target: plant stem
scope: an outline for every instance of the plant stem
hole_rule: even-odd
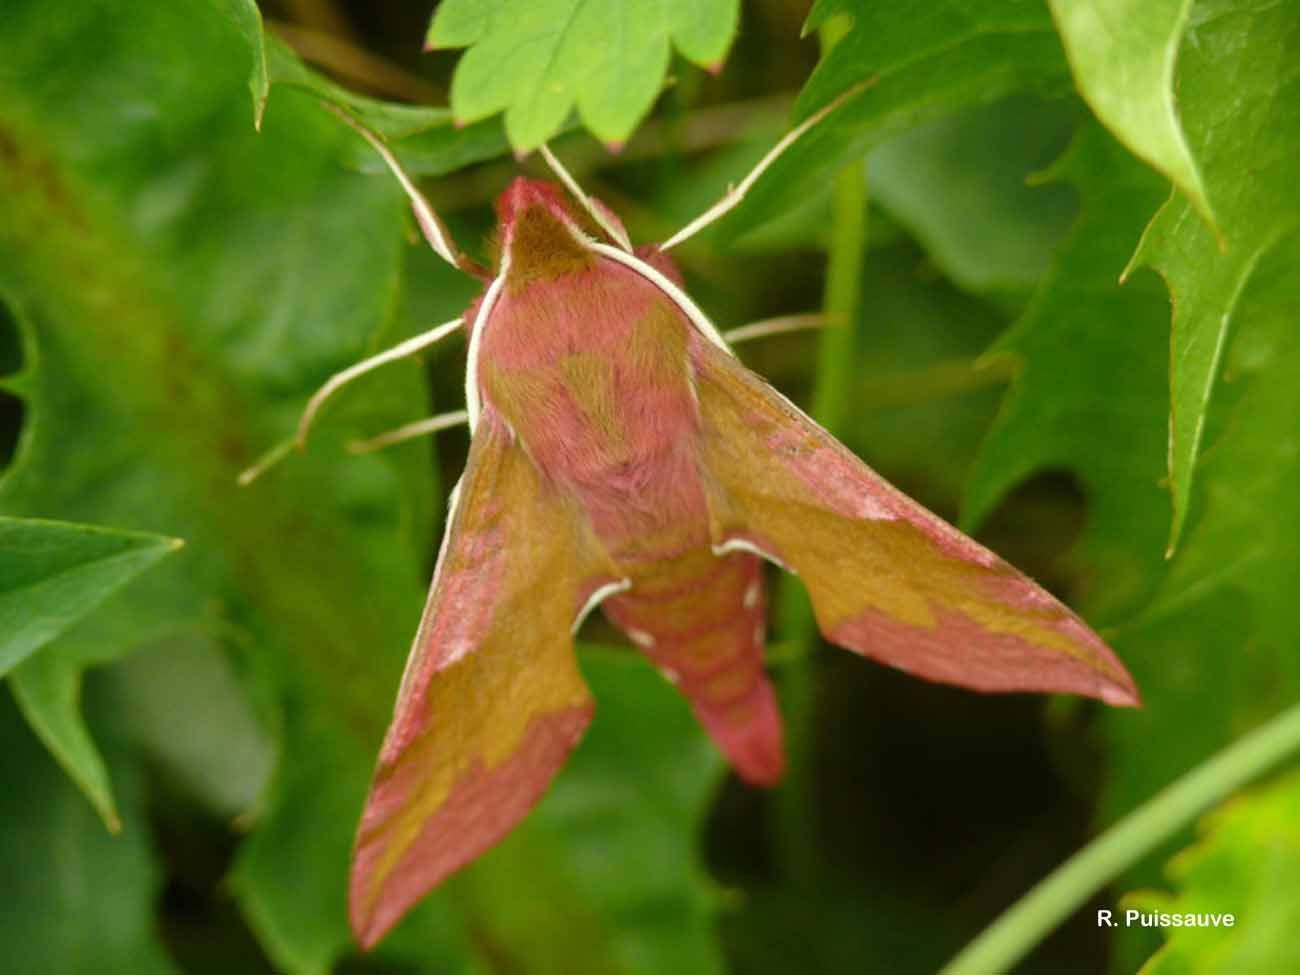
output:
[[[1070,858],[989,926],[942,970],[950,975],[983,975],[1006,972],[1091,895],[1210,806],[1300,749],[1300,704],[1296,705],[1187,773]]]
[[[779,689],[786,730],[787,777],[777,797],[776,844],[778,857],[787,878],[811,886],[816,877],[817,850],[812,816],[810,772],[813,730],[813,680],[811,655],[816,629],[810,603],[801,584],[787,576],[778,594],[778,623],[783,642],[793,645],[790,663],[781,672]],[[834,187],[832,228],[823,305],[823,312],[845,323],[843,327],[827,329],[820,335],[818,364],[810,414],[832,433],[842,426],[853,400],[862,265],[866,244],[867,189],[863,161],[857,158],[837,175]],[[829,50],[848,28],[841,18],[835,18],[821,30],[822,51]]]

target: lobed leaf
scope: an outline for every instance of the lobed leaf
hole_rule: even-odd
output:
[[[1104,130],[1089,120],[1080,127],[1071,146],[1043,178],[1071,185],[1080,197],[1076,223],[1022,317],[986,352],[986,358],[1010,356],[1018,366],[1017,378],[981,448],[965,494],[964,523],[979,524],[1015,484],[1040,471],[1067,469],[1080,479],[1089,499],[1089,526],[1080,549],[1071,556],[1076,570],[1084,570],[1080,600],[1095,613],[1113,616],[1119,609],[1139,605],[1157,581],[1168,505],[1158,486],[1164,445],[1168,303],[1157,279],[1147,274],[1120,286],[1117,277],[1146,217],[1161,199],[1161,181],[1130,157]]]
[[[1050,18],[1043,6],[1031,0],[943,0],[920,7],[855,0],[824,0],[815,7],[808,26],[816,26],[832,16],[851,16],[853,27],[825,56],[801,91],[794,113],[796,121],[807,117],[856,85],[869,84],[800,140],[755,184],[746,201],[722,225],[727,236],[737,236],[799,205],[848,160],[864,155],[873,146],[924,121],[939,117],[961,107],[987,102],[1021,91],[1054,92],[1063,88],[1068,70]]]
[[[181,544],[174,539],[60,522],[0,516],[0,677],[93,609],[132,578]]]
[[[1221,972],[1287,971],[1300,967],[1300,944],[1293,935],[1300,925],[1300,892],[1293,880],[1300,871],[1300,776],[1294,773],[1231,801],[1205,819],[1200,840],[1170,862],[1167,872],[1178,888],[1174,894],[1146,891],[1127,897],[1122,908],[1174,915],[1233,915],[1232,925],[1172,926],[1163,929],[1166,945],[1140,969],[1144,975],[1209,975]]]
[[[1285,250],[1300,226],[1300,195],[1291,161],[1300,141],[1300,68],[1290,55],[1300,34],[1300,20],[1293,5],[1216,3],[1197,5],[1180,55],[1179,104],[1189,143],[1202,168],[1222,237],[1207,228],[1189,201],[1176,196],[1168,200],[1150,224],[1131,263],[1151,267],[1167,278],[1175,309],[1172,344],[1169,470],[1174,507],[1170,549],[1180,541],[1192,501],[1192,486],[1205,441],[1212,401],[1224,376],[1225,353],[1233,332],[1255,326],[1243,312],[1242,299],[1262,264]]]
[[[674,47],[692,62],[716,71],[736,34],[739,8],[738,0],[630,0],[448,0],[437,7],[427,38],[427,48],[467,48],[452,77],[451,106],[457,120],[467,124],[503,111],[510,141],[517,151],[530,151],[558,132],[575,105],[584,125],[602,142],[622,144],[646,114],[660,91]]]
[[[1099,118],[1128,149],[1168,177],[1212,227],[1214,219],[1196,160],[1192,155],[1179,120],[1175,84],[1175,63],[1192,6],[1191,0],[1048,0],[1079,90]]]
[[[1112,774],[1105,806],[1108,816],[1126,809],[1232,739],[1300,697],[1300,665],[1291,649],[1300,620],[1292,582],[1300,551],[1295,533],[1280,529],[1300,518],[1300,465],[1294,445],[1295,417],[1300,414],[1300,351],[1294,326],[1300,285],[1300,239],[1293,205],[1298,190],[1283,159],[1300,151],[1299,71],[1283,52],[1300,32],[1300,12],[1291,5],[1211,6],[1198,10],[1181,57],[1183,116],[1194,152],[1204,161],[1207,184],[1229,248],[1225,254],[1187,203],[1168,201],[1147,230],[1138,259],[1153,261],[1169,283],[1174,305],[1171,453],[1178,551],[1151,607],[1119,642],[1140,683],[1163,703],[1158,711],[1106,719],[1112,743]],[[1141,930],[1121,931],[1120,967],[1151,953]],[[1129,882],[1151,883],[1155,866],[1148,862]],[[1228,89],[1239,93],[1228,103],[1221,94]]]

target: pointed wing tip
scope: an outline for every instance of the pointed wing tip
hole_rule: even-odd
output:
[[[348,892],[348,915],[349,925],[356,941],[363,952],[368,952],[383,938],[391,924],[385,925],[378,923],[378,914],[377,905],[382,899],[382,892],[376,902],[368,904],[363,892],[369,885],[370,873],[358,860],[354,853]]]
[[[744,765],[732,765],[738,776],[748,785],[759,788],[769,789],[778,786],[784,778],[786,773],[786,768],[783,756],[777,756],[777,760],[769,764],[760,765],[752,762]]]
[[[1143,704],[1140,693],[1132,679],[1125,671],[1122,679],[1111,679],[1101,684],[1095,696],[1104,703],[1113,707],[1134,708],[1141,708]]]
[[[354,937],[362,952],[367,952],[374,948],[387,932],[391,925],[385,925],[378,923],[376,914],[373,910],[367,912],[358,906],[354,897],[349,906],[349,924]]]
[[[437,838],[433,846],[405,845],[395,863],[384,863],[390,846],[372,830],[376,825],[391,821],[395,808],[402,806],[406,792],[393,776],[379,776],[363,811],[361,830],[353,856],[348,895],[349,926],[363,951],[371,950],[414,907],[445,880],[502,840],[544,795],[554,775],[581,738],[594,713],[594,703],[590,699],[546,714],[509,758],[490,768],[478,760],[456,779],[444,802],[421,821],[419,835],[424,839]],[[470,838],[448,831],[449,824],[473,822]]]
[[[355,917],[350,919],[350,923],[355,940],[363,953],[368,952],[376,946],[386,933],[388,929],[375,924],[372,919],[360,919]]]
[[[364,892],[370,885],[371,873],[358,864],[354,863],[349,889],[348,915],[350,928],[362,952],[368,952],[382,940],[413,905],[414,901],[403,901],[400,894],[384,884],[377,893],[368,898]]]

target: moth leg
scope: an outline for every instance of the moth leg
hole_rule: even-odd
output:
[[[564,185],[569,192],[606,233],[626,252],[631,253],[633,248],[625,230],[583,190],[574,178],[544,142],[540,147],[540,152],[547,164]]]
[[[405,191],[422,233],[426,240],[435,252],[454,267],[467,270],[471,267],[469,259],[459,252],[445,226],[383,139],[355,118],[337,106],[326,102],[321,102],[324,107],[361,135],[375,149]]]
[[[722,198],[662,244],[659,249],[666,251],[696,234],[718,220],[737,206],[765,171],[798,139],[846,102],[873,83],[875,79],[868,79],[849,88],[825,106],[810,116],[789,132],[762,158],[741,182],[728,188]]]
[[[838,317],[832,314],[809,313],[768,318],[731,329],[722,333],[723,338],[732,345],[766,337],[773,335],[840,325]]]
[[[241,486],[247,486],[295,449],[303,449],[311,426],[326,401],[343,386],[364,374],[389,363],[414,354],[434,344],[460,328],[463,323],[460,317],[404,341],[393,347],[359,362],[333,375],[309,399],[292,438],[275,446],[254,464],[239,475],[238,482]]]
[[[389,431],[369,438],[350,441],[346,448],[352,453],[369,453],[402,442],[463,424],[468,423],[468,411],[461,410],[437,415],[421,420],[408,423]]]

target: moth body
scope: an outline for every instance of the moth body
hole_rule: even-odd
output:
[[[631,268],[584,247],[573,234],[585,232],[579,212],[551,185],[520,179],[506,191],[501,206],[504,286],[487,316],[480,319],[475,368],[483,410],[500,415],[558,500],[572,505],[627,586],[604,602],[605,613],[687,694],[698,717],[744,778],[771,785],[785,769],[775,696],[763,669],[766,605],[760,559],[746,551],[717,554],[708,498],[717,493],[703,461],[702,426],[693,372],[704,338],[661,287]],[[639,256],[671,280],[680,278],[667,257],[648,247]]]
[[[766,610],[763,559],[799,576],[826,641],[923,678],[982,691],[1072,692],[1124,707],[1138,704],[1137,689],[1119,659],[1078,616],[1027,577],[896,489],[736,358],[709,319],[690,299],[665,251],[726,214],[788,145],[866,85],[849,90],[798,125],[726,196],[662,245],[633,249],[617,216],[582,190],[548,149],[541,152],[568,190],[537,180],[517,179],[498,200],[499,252],[495,274],[468,313],[337,374],[308,403],[295,440],[300,446],[320,405],[333,390],[371,368],[426,347],[457,328],[469,329],[465,416],[473,432],[465,469],[454,493],[433,579],[358,830],[349,894],[351,924],[363,946],[373,945],[427,891],[499,841],[539,800],[590,722],[595,706],[574,657],[572,630],[596,604],[685,695],[702,725],[742,777],[755,784],[773,784],[783,772],[780,717],[763,665]],[[382,139],[338,108],[332,109],[374,146],[402,183],[428,244],[449,263],[477,274]],[[250,479],[286,453],[279,447],[248,473]]]

